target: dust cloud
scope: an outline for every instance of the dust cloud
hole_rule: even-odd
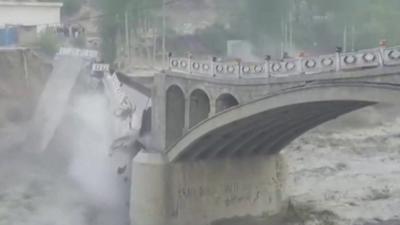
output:
[[[13,137],[16,133],[22,135],[26,129],[25,125],[16,125],[13,133],[8,138],[2,138],[0,150],[0,225],[7,225],[105,225],[123,225],[128,224],[128,186],[116,173],[109,156],[109,148],[112,142],[110,132],[111,115],[107,108],[108,102],[102,94],[96,93],[85,93],[74,98],[66,112],[63,120],[46,152],[41,154],[26,151],[22,143],[9,143],[20,139]]]

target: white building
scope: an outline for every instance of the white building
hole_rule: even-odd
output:
[[[10,2],[0,1],[0,27],[3,27],[7,25],[32,26],[36,26],[40,30],[44,26],[48,24],[60,24],[61,16],[60,10],[63,5],[62,3],[48,2]]]

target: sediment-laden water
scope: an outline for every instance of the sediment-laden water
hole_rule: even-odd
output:
[[[284,153],[287,156],[290,170],[288,188],[294,208],[304,223],[298,224],[317,225],[394,225],[400,224],[400,119],[398,115],[399,108],[378,106],[362,110],[326,124],[306,134],[298,139],[287,148]]]

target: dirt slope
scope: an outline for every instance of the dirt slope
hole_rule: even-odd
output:
[[[35,55],[32,51],[19,49],[20,50],[0,50],[0,128],[6,126],[7,122],[23,122],[27,120],[32,113],[33,108],[49,74],[51,69],[51,66]]]

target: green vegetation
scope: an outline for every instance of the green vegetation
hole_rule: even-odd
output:
[[[377,46],[380,39],[387,39],[392,44],[399,44],[400,30],[396,28],[396,22],[400,17],[400,2],[395,0],[322,0],[252,0],[246,2],[242,10],[238,12],[231,12],[237,15],[233,22],[236,28],[235,32],[243,34],[248,39],[252,41],[257,45],[261,45],[266,37],[275,42],[280,42],[288,36],[289,28],[285,31],[284,26],[292,27],[294,45],[301,49],[317,49],[322,50],[333,49],[338,45],[343,45],[344,34],[347,33],[347,47],[356,49],[373,47]],[[224,4],[229,4],[228,0]]]
[[[63,4],[63,8],[62,6],[61,12],[63,16],[70,16],[75,14],[79,12],[83,3],[83,0],[37,0],[40,2],[62,2]]]
[[[121,38],[125,33],[125,20],[126,18],[129,24],[130,35],[135,35],[141,32],[137,29],[142,26],[143,21],[152,21],[156,16],[155,11],[160,9],[161,7],[162,0],[98,0],[100,8],[101,8],[104,14],[99,24],[102,41],[102,50],[103,56],[106,61],[111,62],[115,60],[118,34]]]
[[[240,37],[239,36],[231,32],[229,29],[225,29],[223,25],[217,24],[214,25],[209,27],[205,29],[196,31],[195,35],[200,41],[203,45],[208,47],[215,55],[223,55],[226,53],[227,41],[233,39],[237,39]]]
[[[74,15],[75,13],[79,12],[80,9],[82,5],[82,1],[80,0],[63,0],[62,14],[68,16]]]
[[[286,50],[314,52],[333,52],[336,46],[343,46],[346,40],[346,50],[376,47],[381,39],[387,39],[390,45],[400,44],[400,29],[396,29],[397,20],[400,19],[400,1],[396,0],[281,0],[250,0],[246,1],[234,0],[215,0],[219,17],[216,25],[197,31],[193,40],[210,49],[217,54],[224,53],[226,46],[225,42],[230,39],[243,39],[251,41],[256,47],[258,55],[271,54],[278,54],[283,46]],[[151,21],[159,27],[161,22],[160,13],[162,0],[98,0],[105,15],[100,24],[103,43],[103,52],[107,61],[114,61],[116,53],[116,43],[125,40],[125,20],[127,15],[131,37],[141,35],[144,21]],[[173,40],[176,36],[168,34],[168,40]],[[174,51],[186,51],[181,49],[174,49]],[[189,10],[186,16],[190,16]],[[292,49],[288,48],[292,45]]]
[[[103,57],[103,59],[107,62],[113,62],[116,57],[116,40],[118,29],[117,25],[118,25],[117,21],[112,16],[103,17],[100,23],[100,34],[102,39],[101,46],[101,50]]]
[[[45,33],[41,33],[40,37],[38,39],[36,44],[38,47],[40,51],[49,56],[52,57],[57,53],[59,46],[57,35],[51,32],[43,32]]]
[[[79,35],[78,37],[73,39],[72,41],[72,45],[79,48],[83,48],[86,47],[86,37],[83,35]]]

